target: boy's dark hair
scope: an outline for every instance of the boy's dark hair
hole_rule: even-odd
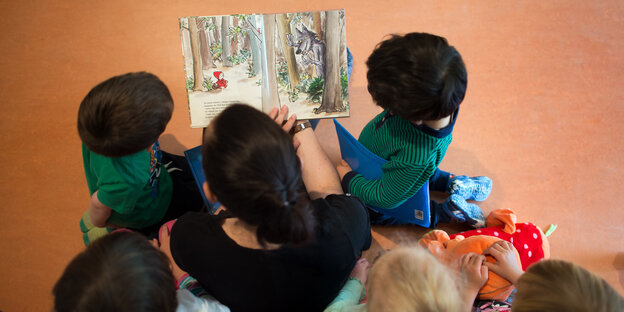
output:
[[[467,72],[463,61],[459,53],[453,46],[449,46],[445,38],[425,33],[410,33],[403,36],[393,35],[388,39],[379,43],[367,61],[368,70],[367,74],[368,84],[368,90],[375,102],[381,107],[388,110],[393,114],[410,121],[423,120],[436,120],[451,115],[458,107],[465,95],[467,84]]]
[[[212,120],[207,130],[202,149],[203,167],[210,190],[227,209],[234,216],[249,224],[257,227],[256,233],[259,244],[263,245],[267,242],[279,244],[285,243],[302,244],[312,239],[316,222],[302,180],[300,163],[293,146],[292,138],[265,114],[247,105],[236,104],[229,107]]]
[[[82,101],[78,113],[78,132],[83,143],[93,152],[110,157],[120,157],[132,154],[147,148],[157,140],[171,118],[173,109],[173,100],[167,87],[159,78],[152,74],[144,72],[136,72],[113,77],[95,86]]]
[[[175,311],[177,307],[176,288],[175,282],[167,256],[150,244],[146,238],[140,234],[129,232],[119,232],[102,237],[91,244],[71,261],[53,288],[55,312],[74,311],[131,311],[135,312],[148,311]]]

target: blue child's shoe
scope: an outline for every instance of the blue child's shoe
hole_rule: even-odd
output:
[[[485,200],[490,194],[492,189],[492,182],[490,178],[483,176],[476,177],[460,176],[455,176],[450,179],[449,186],[449,192],[451,195],[455,194],[460,196],[466,200],[470,200],[481,201]]]
[[[483,213],[480,207],[475,204],[469,203],[461,196],[456,194],[452,194],[442,205],[442,208],[446,214],[450,216],[451,220],[461,223],[467,223],[475,228],[480,228],[485,226],[485,218]]]

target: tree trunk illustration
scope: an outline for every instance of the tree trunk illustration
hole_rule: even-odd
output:
[[[346,35],[346,31],[345,27],[346,23],[344,15],[342,15],[341,18],[342,22],[341,24],[340,45],[340,68],[344,68],[346,74],[347,70],[348,63],[347,56],[347,50]]]
[[[276,17],[277,23],[279,30],[279,35],[287,65],[288,69],[289,78],[290,86],[290,90],[294,91],[296,86],[300,84],[299,74],[296,61],[294,50],[292,47],[287,44],[287,35],[291,34],[290,29],[290,23],[293,17],[288,18],[286,14],[278,14]]]
[[[223,67],[229,67],[233,66],[231,59],[232,54],[231,49],[231,36],[228,35],[229,31],[230,23],[230,15],[226,15],[222,17],[221,30],[222,62]]]
[[[232,42],[231,40],[232,47],[231,51],[233,56],[237,55],[239,52],[238,46],[239,44],[239,40],[238,36],[239,36],[238,32],[234,32],[232,36]],[[232,19],[233,26],[231,27],[234,29],[236,29],[238,24],[238,18],[234,16]]]
[[[313,17],[314,31],[317,35],[318,39],[322,41],[324,40],[324,35],[322,32],[322,28],[321,13],[320,11],[316,11],[314,12],[313,13]]]
[[[251,32],[250,36],[251,40],[251,53],[253,65],[254,75],[258,75],[262,69],[262,65],[260,47],[261,42],[259,38],[261,34],[257,31],[256,18],[253,14],[246,19],[254,30],[248,30],[248,34]]]
[[[250,34],[251,30],[245,30],[244,32],[243,41],[244,43],[241,52],[244,50],[247,51],[246,54],[246,62],[250,67],[251,65],[251,69],[248,69],[248,76],[250,70],[253,70],[252,60],[250,55],[251,51],[251,38],[252,34]],[[243,24],[245,23],[243,20]]]
[[[187,24],[184,24],[181,28],[181,32],[183,53],[184,59],[188,61],[190,63],[192,59],[192,54],[190,46],[190,32],[188,26],[188,18],[187,20]]]
[[[216,28],[217,24],[218,26],[217,17],[212,17],[212,24],[215,26],[213,31],[212,32],[214,41],[212,42],[220,42],[221,40],[219,35],[219,31],[217,26]]]
[[[243,37],[243,43],[244,41],[243,47],[242,49],[250,52],[251,50],[251,42],[250,44],[251,36],[253,35],[251,35],[249,30],[247,30],[246,32],[245,30],[245,35]]]
[[[213,58],[209,42],[205,28],[207,22],[204,20],[200,20],[202,21],[198,21],[199,38],[200,44],[200,48],[202,64],[202,69],[207,70],[207,69],[216,67],[213,61]]]
[[[280,107],[276,73],[275,52],[275,14],[268,14],[264,16],[264,32],[265,30],[264,50],[266,63],[263,63],[264,70],[263,75],[263,83],[262,94],[263,110],[269,111],[274,107]]]
[[[203,74],[201,58],[198,27],[197,26],[197,18],[189,18],[188,21],[189,30],[191,47],[193,63],[194,81],[194,91],[206,91],[206,89],[203,85],[204,78]]]
[[[324,91],[321,105],[314,113],[326,112],[328,113],[340,111],[344,108],[343,107],[341,91],[341,85],[339,68],[340,62],[340,41],[341,33],[340,16],[338,11],[326,11],[326,32],[325,75]]]
[[[206,29],[206,32],[209,44],[211,45],[215,43],[217,41],[214,34],[214,28],[215,28],[212,23],[212,19],[208,20],[206,20],[206,25],[208,25],[210,27]],[[210,29],[212,28],[213,30]]]

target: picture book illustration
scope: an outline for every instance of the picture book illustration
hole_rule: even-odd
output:
[[[344,117],[349,116],[345,14],[343,10],[324,11],[271,14],[246,14],[214,16],[184,17],[179,19],[188,99],[192,127],[206,127],[213,117],[229,105],[240,102],[251,105],[267,113],[274,107],[288,105],[290,113],[295,113],[299,119],[311,119]]]

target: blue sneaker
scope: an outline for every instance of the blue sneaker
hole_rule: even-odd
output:
[[[469,203],[461,196],[456,194],[452,194],[442,205],[443,210],[449,215],[451,219],[457,222],[462,223],[467,223],[475,228],[481,228],[485,226],[485,218],[483,213],[480,207],[475,204]]]
[[[481,201],[485,200],[490,195],[492,188],[492,182],[490,178],[483,176],[476,177],[460,176],[456,176],[451,178],[449,184],[449,192],[451,195],[455,194],[460,196],[466,200],[470,200]]]

